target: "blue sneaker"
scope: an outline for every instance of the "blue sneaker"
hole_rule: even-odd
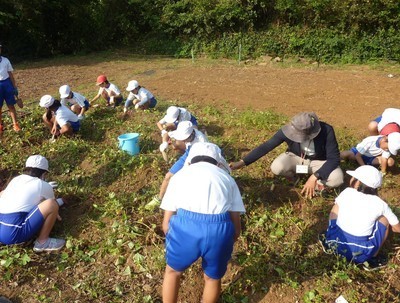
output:
[[[63,239],[52,238],[48,238],[44,243],[40,243],[36,240],[34,244],[33,250],[36,252],[50,252],[57,251],[61,250],[64,246],[65,244],[65,240]]]

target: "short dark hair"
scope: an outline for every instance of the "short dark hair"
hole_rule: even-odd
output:
[[[365,194],[374,195],[378,195],[378,190],[377,188],[373,188],[368,186],[361,182],[360,183],[360,184],[357,190],[360,192],[364,193]]]
[[[47,172],[48,171],[38,168],[31,167],[27,167],[24,169],[24,173],[33,177],[41,178],[43,174]]]
[[[192,164],[200,162],[207,162],[216,165],[218,165],[218,161],[213,158],[209,156],[201,155],[193,157],[190,163]]]

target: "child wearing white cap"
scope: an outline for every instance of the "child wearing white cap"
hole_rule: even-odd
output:
[[[139,85],[138,81],[134,80],[128,81],[128,85],[126,89],[129,93],[129,94],[125,102],[124,111],[124,113],[126,113],[128,109],[129,106],[134,105],[136,110],[137,109],[142,109],[142,110],[156,107],[157,101],[155,98],[152,93],[145,88]]]
[[[170,138],[168,134],[169,130],[170,131],[176,130],[179,124],[184,121],[190,121],[196,129],[198,126],[198,122],[196,117],[190,113],[187,109],[181,107],[171,106],[167,109],[166,115],[162,119],[157,122],[157,126],[161,132],[162,142],[159,148],[163,155],[165,151],[168,147],[168,143]]]
[[[175,142],[173,144],[177,150],[183,153],[177,161],[173,165],[169,170],[165,176],[161,185],[159,195],[153,198],[146,206],[147,209],[151,209],[159,205],[162,198],[163,198],[168,186],[170,179],[180,170],[184,167],[187,160],[188,155],[192,145],[199,142],[208,142],[207,137],[200,131],[194,128],[193,124],[189,121],[184,121],[179,124],[177,130],[169,133]],[[168,160],[166,154],[163,159]]]
[[[59,88],[59,91],[61,100],[61,104],[66,106],[70,106],[70,108],[74,113],[78,115],[78,119],[81,120],[85,117],[84,116],[85,112],[89,109],[90,105],[88,100],[82,95],[76,92],[72,91],[69,85],[64,85]]]
[[[382,114],[382,115],[378,117],[369,123],[368,128],[371,136],[378,135],[387,135],[393,132],[400,132],[400,109],[394,108],[386,108]]]
[[[58,212],[60,206],[64,203],[62,199],[55,199],[53,186],[43,180],[45,175],[48,171],[49,167],[47,159],[39,155],[33,155],[27,159],[24,173],[12,179],[0,196],[0,242],[7,245],[28,242],[38,235],[33,248],[35,252],[50,251],[59,251],[64,245],[66,241],[62,239],[50,238],[49,235],[57,219],[61,220]]]
[[[114,84],[108,81],[107,77],[104,75],[99,75],[96,81],[96,85],[99,86],[99,90],[97,94],[90,102],[90,105],[101,97],[106,101],[107,106],[117,106],[122,103],[123,99],[123,97],[118,87]]]
[[[343,256],[349,261],[352,261],[358,264],[366,262],[363,267],[369,271],[383,266],[385,262],[385,258],[377,255],[387,237],[391,225],[394,232],[400,233],[400,224],[398,219],[387,204],[387,203],[377,196],[377,189],[382,185],[382,175],[375,167],[368,165],[358,167],[355,171],[346,171],[352,178],[350,182],[350,187],[346,188],[335,200],[335,204],[332,209],[329,216],[329,224],[326,234],[320,235],[320,242],[323,246],[324,252],[333,252]]]
[[[356,161],[360,165],[372,165],[381,167],[381,172],[385,175],[388,167],[392,167],[396,161],[391,156],[396,156],[400,147],[400,133],[394,132],[387,135],[370,136],[361,141],[356,147],[352,147],[351,149],[346,151],[342,151],[340,154],[341,159],[346,159]]]
[[[41,97],[39,105],[44,108],[46,108],[46,112],[43,116],[43,121],[45,125],[49,127],[51,133],[55,137],[63,134],[67,135],[71,135],[79,131],[80,127],[80,121],[77,115],[71,111],[68,107],[62,105],[60,101],[55,99],[49,95],[45,95]]]
[[[234,180],[228,173],[218,167],[221,151],[214,143],[195,143],[189,153],[190,165],[181,170],[173,177],[160,207],[164,209],[163,230],[166,235],[166,265],[162,292],[164,302],[177,302],[181,275],[188,268],[201,256],[205,282],[202,302],[217,302],[221,291],[221,280],[227,269],[227,264],[230,259],[234,244],[241,232],[240,214],[244,214],[245,210],[239,189]]]

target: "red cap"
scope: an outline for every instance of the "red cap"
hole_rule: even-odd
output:
[[[384,126],[380,132],[380,135],[388,135],[394,132],[400,132],[400,128],[398,124],[394,123],[390,123],[385,126]]]
[[[99,85],[107,81],[107,77],[104,75],[99,75],[97,78],[96,85]]]

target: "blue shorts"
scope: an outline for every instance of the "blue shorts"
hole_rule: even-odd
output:
[[[16,101],[14,93],[14,87],[9,77],[8,79],[2,80],[0,82],[0,107],[2,107],[4,103],[4,99],[6,102],[6,104],[11,106],[16,104]]]
[[[372,234],[369,236],[354,236],[345,232],[336,224],[336,220],[331,220],[326,235],[326,242],[328,246],[339,254],[345,257],[348,261],[352,261],[356,263],[362,263],[373,257],[378,251],[384,241],[387,228],[385,225],[378,221],[375,223]]]
[[[7,245],[12,244],[16,244],[26,242],[30,240],[39,232],[42,227],[44,223],[44,218],[38,207],[36,207],[28,213],[26,212],[21,212],[6,214],[0,214],[0,242]]]
[[[196,117],[192,115],[191,116],[190,122],[191,121],[193,125],[198,126],[198,122]]]
[[[178,209],[177,214],[171,217],[168,232],[166,236],[166,261],[168,265],[176,271],[182,272],[192,264],[200,257],[202,258],[202,266],[205,274],[212,279],[221,279],[224,275],[227,269],[228,262],[231,258],[234,242],[234,226],[232,221],[228,212],[214,215],[196,213],[181,209]]]
[[[363,155],[361,155],[361,156],[363,160],[366,165],[373,165],[373,162],[376,157],[371,157]],[[351,150],[355,156],[358,152],[359,153],[357,149],[354,147],[352,147]]]
[[[154,108],[156,106],[157,102],[157,101],[154,97],[150,99],[149,102],[149,108]]]
[[[383,115],[379,116],[372,121],[374,121],[378,123],[382,120],[382,116]]]
[[[90,105],[90,104],[87,99],[86,101],[85,99],[84,104],[84,109],[87,110],[89,109]]]

